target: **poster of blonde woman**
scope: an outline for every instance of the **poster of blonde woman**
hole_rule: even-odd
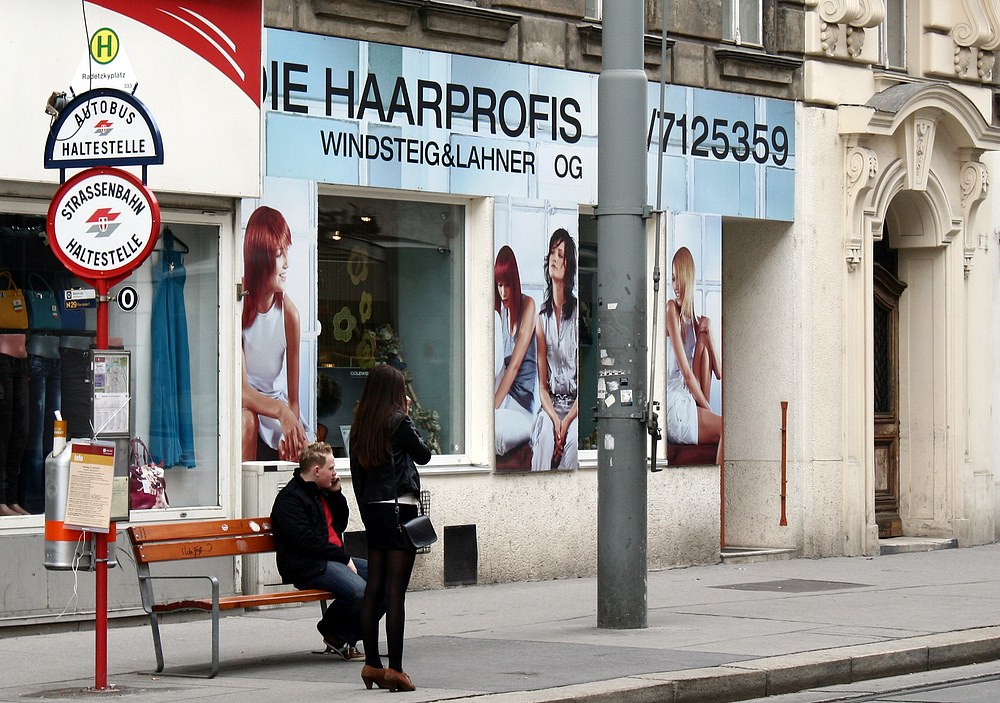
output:
[[[665,317],[666,349],[666,414],[667,462],[672,465],[716,464],[721,460],[723,427],[721,398],[722,394],[721,301],[721,224],[717,218],[676,215],[671,230],[668,265],[670,283]]]

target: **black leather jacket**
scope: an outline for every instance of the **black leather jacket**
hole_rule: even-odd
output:
[[[326,569],[326,562],[332,561],[346,564],[351,557],[344,549],[329,542],[328,527],[322,501],[326,501],[331,513],[333,526],[341,540],[348,523],[349,509],[346,498],[341,491],[334,492],[321,489],[314,483],[305,481],[297,473],[279,492],[273,504],[271,516],[276,549],[276,562],[283,583],[295,584]]]
[[[350,456],[352,483],[359,507],[372,502],[388,501],[407,493],[420,494],[420,477],[414,464],[427,464],[431,457],[431,453],[421,437],[411,418],[398,413],[400,420],[389,440],[393,454],[389,459],[374,467],[363,467],[353,450]]]

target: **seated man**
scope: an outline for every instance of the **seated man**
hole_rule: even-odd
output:
[[[278,569],[284,583],[292,583],[298,589],[321,589],[330,591],[335,597],[317,626],[329,650],[346,660],[365,659],[355,646],[362,637],[360,615],[367,578],[367,561],[353,558],[343,548],[343,534],[348,524],[349,510],[335,466],[335,462],[331,447],[322,441],[309,444],[301,453],[298,471],[276,496],[271,513]]]

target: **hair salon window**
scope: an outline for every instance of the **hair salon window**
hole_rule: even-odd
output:
[[[340,456],[347,454],[346,440],[359,394],[369,369],[377,363],[390,363],[402,369],[407,379],[407,390],[413,402],[410,413],[434,454],[453,454],[465,452],[464,335],[464,210],[461,206],[407,201],[321,196],[319,200],[318,253],[318,312],[321,328],[318,345],[317,436],[325,438]]]
[[[111,290],[113,296],[126,284],[138,292],[136,308],[126,311],[115,303],[109,304],[109,346],[130,350],[131,434],[144,440],[165,472],[170,507],[218,506],[218,228],[176,224],[163,227],[175,236],[163,235],[151,257],[125,281]],[[96,300],[66,301],[66,292],[84,294],[93,289],[69,273],[47,245],[44,215],[0,214],[0,295],[6,303],[16,297],[12,289],[20,290],[25,314],[19,316],[20,304],[7,306],[11,312],[0,317],[0,380],[4,384],[0,409],[0,513],[44,513],[44,462],[51,449],[56,410],[66,422],[68,438],[91,438],[90,350],[96,342]],[[174,251],[162,251],[172,238]]]

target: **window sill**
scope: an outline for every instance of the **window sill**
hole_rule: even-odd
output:
[[[133,511],[129,520],[117,523],[119,531],[130,525],[155,522],[162,522],[192,520],[226,519],[226,514],[220,506],[205,506],[201,507],[171,508],[163,509]],[[44,530],[45,525],[44,514],[25,516],[6,516],[0,519],[0,535],[7,536],[34,535]]]
[[[754,50],[735,47],[721,47],[714,49],[720,75],[724,77],[783,85],[790,85],[794,78],[795,71],[804,64],[802,60],[765,53],[761,50]]]

